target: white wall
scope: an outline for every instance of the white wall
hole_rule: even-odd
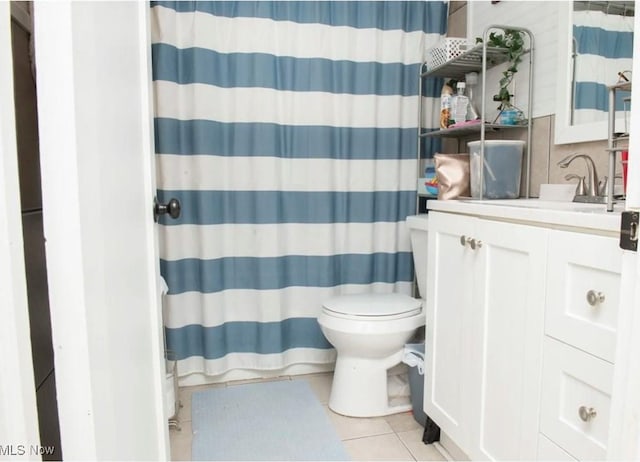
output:
[[[476,37],[481,37],[486,27],[490,25],[507,25],[528,28],[534,36],[533,117],[547,116],[555,113],[555,98],[557,75],[557,55],[558,21],[559,1],[502,1],[494,5],[489,1],[468,1],[468,23],[467,32],[468,38],[474,41]],[[523,110],[527,109],[526,98],[528,90],[527,82],[528,72],[528,59],[525,55],[524,61],[520,66],[518,79],[516,79],[516,95],[515,104]],[[487,103],[488,110],[494,110],[498,103],[492,101],[491,97],[496,93],[503,66],[488,71],[487,92],[488,96]]]

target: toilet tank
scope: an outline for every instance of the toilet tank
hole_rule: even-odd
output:
[[[407,217],[406,222],[409,229],[417,282],[420,294],[423,299],[426,295],[427,275],[427,258],[428,236],[428,214],[420,214]]]

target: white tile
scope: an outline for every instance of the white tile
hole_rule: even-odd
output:
[[[432,443],[428,445],[423,443],[422,438],[424,430],[421,427],[420,429],[403,432],[398,432],[397,435],[404,444],[416,461],[443,461],[447,460],[437,449]]]
[[[321,374],[315,374],[296,376],[292,376],[292,380],[304,380],[309,383],[310,386],[316,395],[319,401],[323,404],[328,404],[330,395],[333,378],[333,373],[323,373]]]
[[[191,397],[194,392],[217,388],[221,388],[225,387],[225,384],[206,384],[208,385],[203,385],[184,387],[179,387],[178,396],[180,403],[182,406],[178,411],[178,415],[177,417],[179,421],[192,421],[191,402]]]
[[[170,429],[169,434],[170,438],[171,458],[172,461],[190,461],[191,459],[192,429],[190,420],[180,423],[181,430]]]
[[[352,460],[357,461],[414,461],[412,455],[402,443],[395,433],[382,435],[355,439],[344,441],[344,445]]]
[[[415,419],[412,412],[410,411],[407,412],[385,416],[385,419],[389,424],[395,433],[416,430],[424,431],[420,425]]]
[[[385,434],[394,433],[391,427],[383,417],[365,418],[358,418],[342,416],[332,411],[326,406],[326,411],[334,425],[339,436],[343,440],[373,436]]]

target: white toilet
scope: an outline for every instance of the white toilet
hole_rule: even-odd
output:
[[[332,410],[343,415],[355,417],[370,417],[387,415],[410,410],[412,405],[389,406],[387,385],[387,371],[401,362],[405,344],[424,323],[423,301],[401,294],[392,293],[388,294],[363,294],[338,296],[325,301],[318,321],[325,336],[337,351],[337,356],[329,404]],[[426,287],[427,246],[427,214],[407,217],[407,225],[410,229],[414,261],[420,293],[424,296]]]

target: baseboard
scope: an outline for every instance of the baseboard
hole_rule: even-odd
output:
[[[443,455],[447,460],[452,461],[467,461],[471,460],[451,439],[447,434],[441,431],[440,441],[434,443],[434,445]]]

